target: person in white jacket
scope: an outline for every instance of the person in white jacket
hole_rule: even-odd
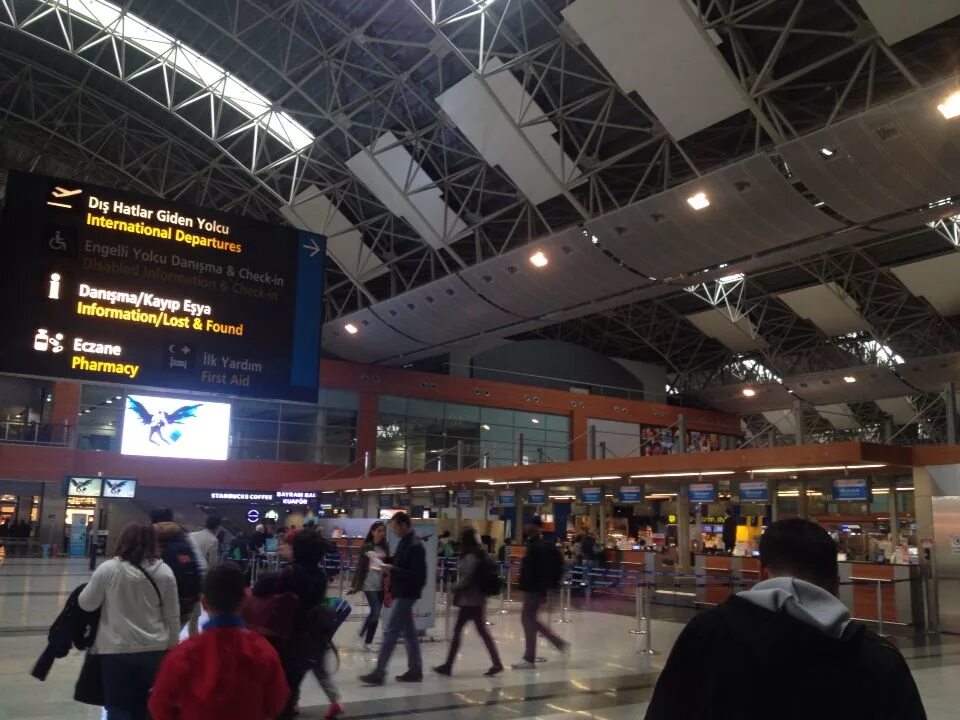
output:
[[[165,652],[177,644],[180,630],[180,610],[175,577],[172,570],[160,560],[157,536],[152,524],[131,523],[122,532],[116,547],[115,557],[104,563],[95,571],[77,600],[84,611],[101,610],[100,622],[92,651],[101,657],[104,697],[108,720],[144,720],[147,716],[147,705],[150,688]]]
[[[189,538],[196,549],[200,558],[204,561],[205,567],[204,573],[218,566],[220,558],[220,545],[217,533],[221,526],[222,522],[221,516],[216,513],[210,513],[207,518],[203,529],[190,533]],[[199,633],[199,622],[202,610],[201,604],[197,603],[194,607],[188,626],[188,633],[191,638]]]

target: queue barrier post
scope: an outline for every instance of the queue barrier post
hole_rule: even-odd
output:
[[[636,610],[636,628],[629,631],[631,635],[644,635],[648,633],[644,627],[645,615],[644,605],[647,591],[643,578],[638,578],[638,582],[635,586]]]
[[[512,603],[513,601],[511,597],[512,573],[512,564],[508,558],[506,561],[507,573],[506,578],[507,578],[506,601],[508,603]]]
[[[882,580],[877,580],[876,583],[877,609],[877,634],[881,637],[888,637],[884,632],[883,625],[883,609],[882,586]]]
[[[509,587],[508,580],[502,584],[501,588],[500,597],[500,605],[499,614],[503,615],[508,613],[508,611],[505,607],[505,597]],[[503,572],[504,568],[502,563],[500,569],[501,573],[501,577],[503,577]]]
[[[645,621],[645,626],[646,632],[644,636],[644,643],[638,653],[644,655],[651,656],[659,654],[652,647],[652,622],[650,608],[650,595],[646,590],[646,583],[644,583],[644,591],[643,596],[646,602]]]
[[[568,617],[568,606],[570,602],[571,582],[568,577],[561,582],[560,591],[560,603],[561,607],[560,616],[557,620],[553,621],[558,624],[567,624],[573,621]]]

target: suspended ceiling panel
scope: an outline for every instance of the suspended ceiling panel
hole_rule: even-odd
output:
[[[860,424],[848,405],[841,403],[836,404],[820,405],[815,408],[822,418],[831,424],[835,428],[843,430],[855,430],[859,428]]]
[[[860,5],[883,39],[891,45],[952,18],[960,13],[960,0],[859,0]]]
[[[280,210],[281,214],[295,227],[327,236],[327,254],[349,275],[362,282],[368,281],[386,273],[388,269],[378,256],[364,243],[360,232],[354,229],[354,223],[344,216],[316,186],[310,185],[296,196],[292,204],[283,206]]]
[[[929,392],[942,392],[949,381],[960,385],[960,353],[951,353],[909,360],[897,368],[906,382],[922,391]]]
[[[878,399],[876,402],[880,409],[891,416],[896,425],[906,425],[912,422],[915,418],[917,413],[912,403],[905,397],[894,398]]]
[[[375,305],[372,310],[381,320],[393,328],[428,345],[439,345],[467,336],[483,333],[498,327],[517,322],[518,318],[492,305],[481,298],[456,274],[436,281]]]
[[[926,205],[960,192],[960,123],[944,119],[936,106],[955,88],[956,80],[952,79],[920,90],[778,147],[778,151],[796,177],[830,207],[848,219],[859,222],[867,222],[901,211]]]
[[[960,251],[943,255],[891,268],[891,272],[915,295],[925,299],[942,315],[946,317],[960,314]]]
[[[611,295],[625,292],[650,282],[622,267],[599,249],[576,227],[465,269],[459,274],[476,292],[497,306],[522,318],[537,318],[549,313]],[[550,262],[546,267],[537,268],[530,261],[530,257],[538,251],[543,252]]]
[[[520,124],[544,116],[541,108],[509,70],[501,70],[503,63],[497,58],[493,58],[486,64],[482,80],[474,75],[469,75],[437,97],[436,101],[488,163],[500,167],[530,200],[537,205],[562,193],[563,185],[581,174],[573,161],[563,150],[555,138],[557,127],[549,121],[532,123],[521,128]]]
[[[578,0],[561,11],[567,21],[624,90],[637,92],[675,139],[682,139],[746,109],[743,92],[733,80],[713,42],[708,38],[690,10],[680,0]]]
[[[382,321],[368,309],[363,309],[324,325],[322,337],[323,350],[346,360],[363,363],[372,363],[385,359],[414,352],[423,348],[424,344],[395,331]],[[358,332],[352,336],[343,328],[348,324],[352,324],[358,328]]]
[[[733,323],[728,316],[719,310],[712,308],[706,311],[685,316],[685,317],[705,334],[717,340],[734,352],[746,352],[763,348],[765,344],[760,338],[754,335],[754,329],[748,318],[741,318],[737,323]]]
[[[798,418],[796,412],[792,409],[765,411],[762,414],[767,421],[772,425],[781,433],[785,435],[796,435],[798,426]]]
[[[439,188],[435,186],[433,180],[391,132],[387,132],[367,151],[361,151],[346,161],[346,165],[359,180],[396,215],[407,221],[417,232],[424,241],[436,249],[452,243],[467,227],[444,202]]]
[[[708,406],[719,410],[736,414],[743,414],[790,408],[794,405],[795,397],[789,393],[785,387],[779,383],[749,384],[756,394],[752,397],[746,397],[741,393],[746,386],[742,384],[717,386],[693,393],[693,396]]]
[[[614,256],[645,275],[658,278],[668,278],[728,262],[737,258],[747,258],[779,246],[838,230],[842,225],[814,207],[781,175],[767,155],[761,154],[708,174],[699,179],[644,200],[588,223],[587,227]],[[686,200],[700,192],[705,193],[711,204],[698,212]]]
[[[823,285],[818,285],[780,294],[779,296],[797,315],[812,322],[826,334],[831,337],[857,331],[864,331],[868,329],[868,325],[858,311],[856,302],[835,283],[830,282]]]
[[[890,369],[873,366],[862,366],[842,370],[791,377],[784,380],[785,385],[795,392],[797,397],[817,405],[859,402],[906,395],[912,392],[911,388],[903,382]],[[844,377],[855,377],[854,383],[845,382]]]

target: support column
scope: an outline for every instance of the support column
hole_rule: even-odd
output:
[[[927,467],[913,467],[913,480],[915,509],[914,513],[917,526],[917,535],[919,540],[934,538],[934,528],[932,498],[935,493],[935,483]],[[939,627],[939,608],[936,588],[937,568],[936,550],[932,548],[930,557],[921,549],[919,553],[919,563],[922,577],[932,578],[927,595],[928,615],[932,627]]]
[[[802,402],[799,400],[795,400],[794,405],[794,412],[796,425],[795,438],[795,445],[801,445],[805,444],[805,432]]]
[[[677,500],[677,517],[678,567],[682,572],[691,570],[690,555],[690,510],[689,491],[687,486],[684,482],[678,489]]]
[[[379,416],[378,397],[375,393],[361,392],[359,398],[357,448],[357,460],[362,465],[365,452],[369,452],[371,468],[377,466],[376,453],[376,435]]]
[[[71,431],[76,429],[78,414],[80,410],[80,398],[82,385],[78,383],[60,381],[53,384],[52,392],[53,396],[52,406],[49,410],[49,414],[45,419],[51,426],[51,440],[55,443],[61,443],[72,447],[76,445],[76,433]],[[62,431],[53,427],[63,427]]]
[[[953,382],[947,382],[945,388],[946,431],[948,444],[957,444],[956,404],[955,387]]]
[[[686,419],[684,414],[679,414],[677,419],[679,439],[677,443],[679,454],[685,454],[687,450],[686,444],[687,436],[687,426]]]
[[[899,544],[900,540],[898,513],[898,507],[896,485],[896,480],[890,482],[889,486],[888,503],[888,507],[890,515],[890,535],[892,544],[894,548]]]
[[[797,502],[798,514],[800,518],[804,519],[808,518],[807,480],[800,480],[799,485],[799,493]]]
[[[522,541],[523,537],[523,526],[522,528],[523,519],[522,515],[523,511],[522,503],[520,502],[519,497],[515,497],[515,510],[513,534],[514,541],[518,543]]]
[[[590,459],[589,450],[589,444],[590,438],[595,436],[593,432],[588,432],[588,412],[584,409],[573,409],[570,419],[571,430],[570,431],[570,460],[583,460]]]
[[[770,522],[773,523],[779,520],[779,502],[777,481],[774,479],[768,479],[767,482],[768,493],[770,509]]]
[[[599,529],[598,532],[598,539],[601,544],[605,542],[606,534],[606,525],[607,519],[605,489],[604,492],[604,497],[599,507],[598,520]]]

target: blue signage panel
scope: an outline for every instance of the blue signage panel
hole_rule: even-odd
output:
[[[768,485],[766,481],[751,481],[740,483],[740,498],[741,502],[760,502],[765,503],[769,501]]]
[[[689,498],[691,502],[707,503],[716,501],[716,486],[712,483],[694,483],[689,485]]]
[[[641,503],[643,500],[643,494],[642,487],[629,485],[619,487],[619,501],[622,503]]]
[[[528,502],[532,505],[541,505],[546,504],[547,500],[546,491],[539,488],[535,488],[528,491]]]
[[[384,508],[393,508],[395,505],[395,495],[391,494],[380,494],[379,497],[379,507]]]
[[[411,507],[412,503],[412,497],[409,495],[400,495],[397,500],[398,507],[405,508]]]
[[[432,492],[432,503],[435,508],[446,508],[450,507],[450,500],[449,493],[445,491]]]
[[[257,509],[250,509],[246,515],[248,522],[252,524],[259,522],[260,518],[260,511]]]
[[[870,502],[870,492],[869,485],[866,479],[862,478],[845,478],[833,480],[833,497],[834,501]]]
[[[461,507],[470,507],[473,503],[473,493],[469,490],[462,490],[460,491],[456,491],[454,497],[455,505]]]
[[[497,504],[501,507],[516,507],[516,490],[500,490],[497,494]]]
[[[355,509],[359,508],[362,509],[364,505],[364,501],[363,497],[360,493],[356,493],[351,495],[349,503],[350,507]]]
[[[585,504],[599,504],[603,502],[604,496],[603,488],[599,487],[589,487],[581,489],[581,502]]]

